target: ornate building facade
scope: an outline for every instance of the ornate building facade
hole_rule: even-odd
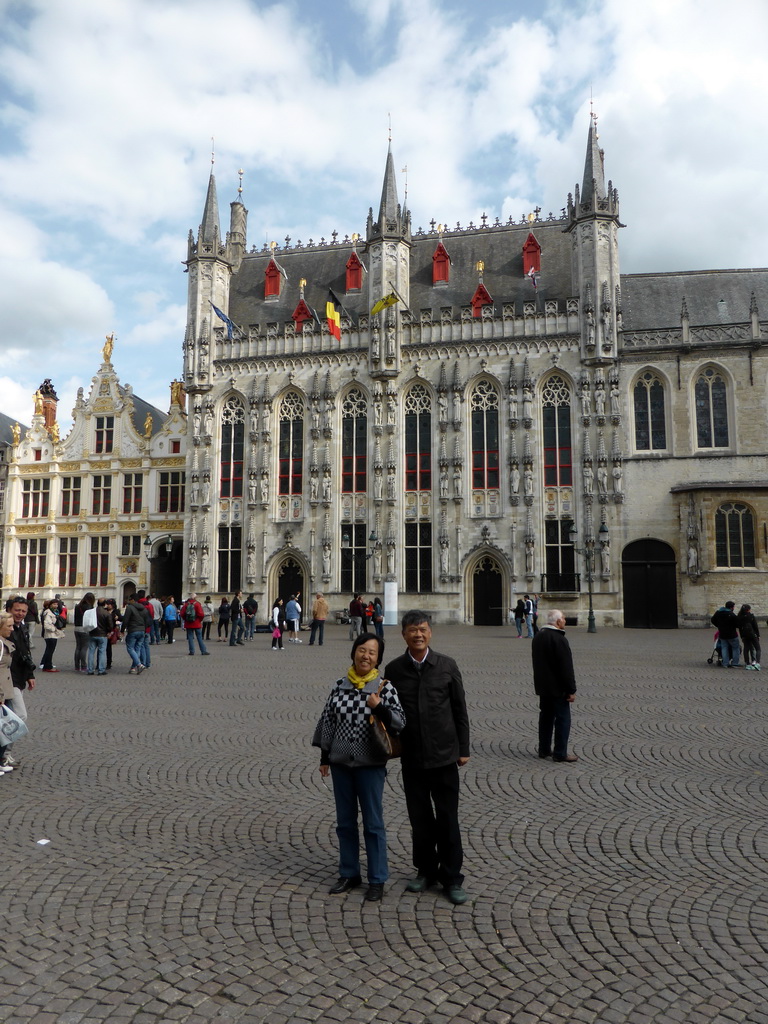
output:
[[[112,364],[113,337],[109,337],[87,399],[80,388],[73,414],[73,427],[65,438],[60,437],[57,415],[58,397],[49,379],[36,392],[31,427],[13,430],[9,451],[6,504],[3,593],[35,591],[42,600],[60,593],[72,602],[88,591],[116,597],[121,605],[136,588],[154,588],[160,593],[177,593],[181,588],[187,430],[183,388],[179,382],[171,386],[170,412],[164,413],[134,395],[129,385],[121,385]]]
[[[659,627],[702,623],[728,595],[765,609],[768,535],[765,472],[766,359],[768,270],[622,276],[619,265],[619,196],[605,174],[595,124],[590,124],[582,184],[576,187],[559,217],[536,210],[520,219],[412,229],[410,212],[398,202],[393,156],[388,155],[378,212],[369,211],[365,233],[247,248],[247,212],[240,197],[231,206],[229,230],[222,236],[214,176],[210,178],[201,227],[188,241],[188,315],[182,380],[190,399],[185,581],[203,592],[254,591],[265,608],[280,593],[326,591],[334,609],[346,606],[352,592],[385,593],[388,621],[395,621],[398,604],[428,608],[438,620],[489,624],[505,622],[519,594],[534,591],[582,622],[590,604],[599,623]]]

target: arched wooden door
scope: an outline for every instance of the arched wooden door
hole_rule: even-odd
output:
[[[473,575],[474,625],[487,625],[498,626],[503,624],[503,571],[497,560],[490,555],[486,555],[479,560],[474,569]]]
[[[293,558],[287,558],[280,566],[278,570],[278,596],[286,603],[292,595],[301,595],[300,602],[302,609],[307,605],[309,598],[305,591],[303,567]]]
[[[678,628],[676,574],[676,560],[674,550],[664,542],[652,539],[644,539],[628,544],[624,550],[622,560],[624,615],[624,626],[628,628],[671,629]]]

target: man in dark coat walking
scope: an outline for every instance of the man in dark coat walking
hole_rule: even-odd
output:
[[[532,655],[535,693],[539,696],[539,740],[538,753],[541,758],[552,756],[555,762],[573,763],[579,759],[576,755],[567,753],[571,719],[571,705],[575,699],[576,686],[571,649],[565,634],[565,618],[561,610],[553,609],[547,614],[547,622],[536,634],[532,643]],[[554,748],[551,746],[554,730]]]

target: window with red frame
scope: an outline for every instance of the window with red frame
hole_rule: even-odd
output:
[[[433,263],[433,285],[440,283],[448,283],[450,278],[450,258],[442,242],[439,242],[432,257]]]
[[[19,590],[25,590],[45,586],[47,550],[47,539],[21,539],[19,543],[19,561],[18,586]]]
[[[572,486],[572,448],[570,414],[570,391],[564,379],[558,375],[548,377],[542,390],[542,415],[544,470],[544,486]]]
[[[180,471],[168,471],[159,473],[158,506],[158,512],[179,512],[184,510],[185,490],[185,473]]]
[[[103,587],[107,585],[109,572],[109,545],[110,539],[107,535],[102,537],[92,537],[90,540],[89,587]]]
[[[353,252],[346,263],[346,292],[357,291],[362,290],[363,266],[356,252]]]
[[[244,439],[245,415],[243,403],[234,395],[228,398],[222,411],[220,462],[220,494],[221,498],[242,497],[243,491]]]
[[[62,516],[72,516],[79,515],[81,504],[81,476],[71,477],[67,476],[62,478],[62,501],[61,512]]]
[[[113,451],[114,430],[114,416],[101,416],[96,418],[95,441],[95,453],[100,454],[105,453],[109,453]]]
[[[472,486],[476,489],[495,489],[499,487],[499,396],[490,381],[480,380],[472,392],[471,402]]]
[[[78,538],[60,538],[59,545],[59,560],[58,587],[72,587],[76,585],[77,567]]]
[[[431,491],[432,483],[431,477],[432,455],[431,416],[431,400],[426,388],[420,384],[416,384],[408,390],[404,400],[405,418],[405,491]]]
[[[276,262],[272,259],[269,263],[265,271],[264,294],[265,298],[280,296],[281,280],[281,272]]]
[[[143,474],[139,473],[124,473],[123,500],[123,514],[139,513],[142,507],[143,493]]]
[[[105,474],[101,475],[94,475],[92,486],[92,515],[106,515],[110,513],[111,505],[111,489],[112,479],[111,474]]]
[[[303,447],[303,426],[304,406],[300,395],[295,392],[289,392],[283,399],[280,406],[280,417],[278,451],[278,492],[282,495],[302,493]]]
[[[47,516],[49,511],[50,479],[29,479],[22,482],[22,518],[41,517]]]
[[[367,487],[367,445],[368,437],[367,404],[360,389],[353,389],[347,393],[342,408],[342,493],[358,493],[365,492]]]

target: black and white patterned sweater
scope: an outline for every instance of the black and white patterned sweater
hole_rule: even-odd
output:
[[[378,676],[358,691],[346,677],[340,678],[336,683],[326,703],[314,733],[311,745],[321,747],[321,764],[337,764],[349,767],[359,767],[383,764],[386,760],[372,743],[371,732],[378,726],[370,721],[372,715],[381,720],[388,730],[395,735],[401,732],[405,723],[405,716],[396,691],[391,683],[385,682],[380,694],[381,702],[373,709],[366,706],[366,701],[369,695],[377,692],[382,682]]]

